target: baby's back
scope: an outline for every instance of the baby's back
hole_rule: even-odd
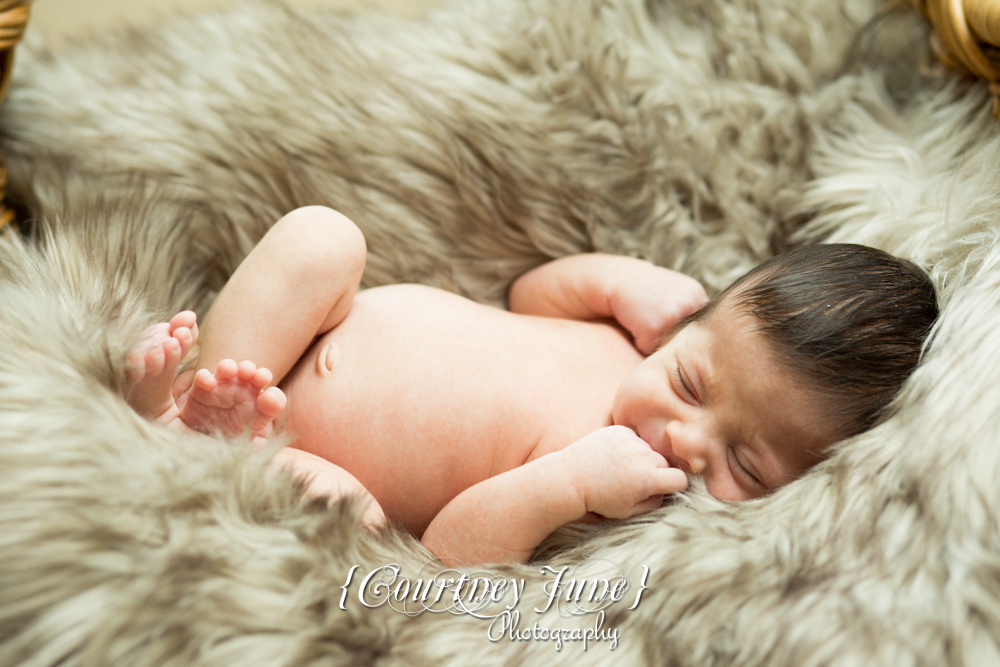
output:
[[[359,292],[349,314],[337,328],[318,339],[281,385],[289,396],[290,431],[299,437],[295,445],[333,462],[353,474],[374,496],[388,516],[420,536],[432,518],[456,495],[472,485],[562,447],[611,422],[613,399],[622,380],[643,359],[624,334],[612,325],[519,315],[479,304],[447,292],[419,285],[395,285]]]

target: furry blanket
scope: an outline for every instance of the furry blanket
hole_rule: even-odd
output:
[[[997,126],[989,117],[985,87],[950,80],[927,65],[926,32],[917,16],[866,0],[464,0],[414,21],[291,11],[267,2],[136,32],[98,37],[53,53],[35,42],[21,52],[14,89],[0,116],[3,150],[31,233],[0,245],[0,665],[606,664],[734,665],[997,664],[1000,660],[1000,213]],[[417,280],[498,304],[511,278],[551,257],[592,250],[638,255],[693,274],[714,290],[783,246],[826,240],[862,242],[911,258],[932,272],[944,309],[923,361],[880,427],[841,445],[831,459],[769,498],[737,505],[715,501],[698,486],[655,514],[613,526],[561,529],[527,566],[490,568],[494,574],[524,580],[519,630],[538,628],[529,640],[458,610],[410,615],[357,597],[364,575],[394,562],[414,582],[430,555],[409,535],[362,531],[353,504],[301,503],[293,480],[264,474],[268,452],[253,454],[246,443],[177,436],[140,419],[122,401],[123,354],[143,326],[183,306],[205,312],[212,296],[269,225],[295,206],[318,203],[340,208],[363,228],[371,251],[364,285]],[[577,566],[565,578],[627,576],[630,591],[602,617],[542,612],[556,575],[541,566]],[[585,652],[572,632],[617,631],[617,644],[597,637]],[[541,631],[567,630],[564,644],[540,640]]]

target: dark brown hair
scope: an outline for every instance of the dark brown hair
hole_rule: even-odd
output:
[[[859,434],[872,426],[917,365],[925,339],[938,314],[935,289],[927,274],[914,264],[872,247],[850,244],[825,244],[802,247],[774,257],[744,275],[700,310],[679,322],[672,333],[692,322],[706,319],[726,299],[738,310],[751,314],[760,325],[759,329],[786,369],[827,400],[827,414],[839,421],[838,431],[841,438]]]

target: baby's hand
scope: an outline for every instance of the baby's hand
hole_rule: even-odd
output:
[[[702,285],[689,276],[651,264],[638,264],[630,268],[629,275],[617,283],[617,287],[611,297],[610,304],[616,320],[633,335],[636,347],[643,354],[648,356],[655,351],[658,339],[664,332],[684,317],[694,312],[707,302],[707,296]]]
[[[575,487],[585,505],[586,511],[597,513],[609,518],[623,519],[645,513],[661,507],[662,495],[684,490],[687,486],[687,477],[683,471],[670,467],[664,457],[655,452],[629,428],[621,426],[609,426],[596,431],[557,453],[563,457]]]

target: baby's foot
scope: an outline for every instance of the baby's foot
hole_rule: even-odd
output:
[[[168,322],[159,323],[144,330],[140,344],[128,355],[126,377],[128,385],[127,401],[141,415],[153,421],[162,418],[169,419],[167,415],[175,405],[171,390],[179,363],[190,351],[197,338],[196,314],[191,311],[181,311]]]
[[[199,370],[196,374],[191,388],[181,406],[179,416],[183,423],[198,431],[229,436],[238,435],[249,429],[252,435],[266,435],[265,431],[286,406],[286,397],[278,387],[267,387],[273,378],[271,372],[264,368],[258,369],[251,361],[244,361],[239,364],[232,360],[226,359],[219,362],[214,375],[206,369]]]

